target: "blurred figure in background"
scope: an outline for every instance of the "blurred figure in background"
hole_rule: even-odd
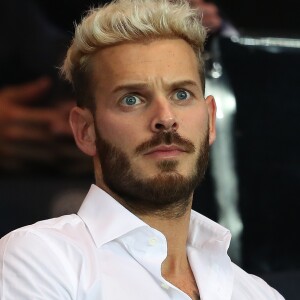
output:
[[[56,67],[60,64],[68,42],[68,38],[63,32],[47,21],[33,3],[29,0],[21,1],[2,1],[0,7],[2,12],[0,32],[2,40],[0,48],[0,150],[0,170],[4,173],[24,172],[26,174],[39,171],[44,172],[55,165],[55,153],[59,151],[54,146],[56,139],[62,136],[70,137],[68,122],[68,109],[74,102],[69,89],[59,81]]]
[[[74,146],[70,133],[68,121],[68,112],[74,101],[70,88],[59,79],[57,68],[60,64],[66,48],[69,42],[69,36],[49,22],[32,2],[28,0],[20,2],[14,1],[1,2],[1,11],[5,12],[1,19],[1,29],[2,42],[0,48],[0,133],[1,147],[0,170],[8,175],[17,172],[31,173],[66,172],[76,169],[72,164],[79,161],[77,157],[81,156]],[[61,168],[61,161],[65,162]]]
[[[55,151],[54,147],[55,140],[62,136],[67,137],[69,136],[68,114],[69,108],[72,105],[73,101],[66,99],[52,107],[34,107],[38,104],[45,105],[43,101],[51,89],[52,81],[49,77],[41,77],[36,80],[21,84],[8,85],[0,89],[0,137],[1,141],[0,152],[1,152],[0,165],[2,172],[10,174],[17,172],[31,173],[37,171],[36,168],[44,172],[48,168],[52,168],[55,164]]]
[[[70,39],[67,33],[50,22],[32,0],[18,1],[0,1],[1,20],[0,25],[1,42],[0,47],[0,186],[1,190],[0,213],[0,236],[17,227],[29,224],[49,215],[52,198],[68,186],[64,181],[66,173],[73,178],[81,177],[81,181],[90,174],[91,164],[77,149],[72,138],[68,121],[69,110],[75,103],[70,86],[62,82],[58,73],[58,66],[60,66]],[[39,197],[42,190],[47,196],[41,204]],[[69,180],[69,186],[75,185]]]
[[[220,40],[229,38],[233,36],[238,36],[238,32],[228,20],[223,16],[218,7],[214,3],[201,0],[189,0],[191,6],[198,10],[203,24],[208,30],[208,38],[206,41],[204,59],[205,57],[206,81],[206,95],[214,95],[217,105],[217,122],[216,122],[218,138],[211,151],[211,162],[207,178],[206,184],[196,191],[194,198],[198,200],[194,202],[194,209],[200,211],[229,228],[232,234],[232,241],[229,251],[232,260],[240,265],[242,264],[241,245],[241,235],[243,226],[238,207],[239,203],[238,186],[238,177],[235,165],[234,130],[233,126],[236,110],[236,102],[226,70],[223,66]]]
[[[192,7],[200,10],[202,15],[202,22],[204,26],[208,29],[209,34],[208,39],[213,35],[219,34],[229,37],[237,34],[237,31],[228,19],[224,18],[217,5],[211,2],[203,0],[189,0]]]
[[[213,33],[219,31],[222,25],[222,19],[220,15],[218,7],[213,3],[208,2],[204,0],[189,0],[190,3],[193,8],[198,8],[202,11],[203,17],[202,21],[204,26],[208,28],[211,33]]]

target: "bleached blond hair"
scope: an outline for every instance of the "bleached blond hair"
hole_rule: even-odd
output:
[[[204,90],[204,69],[202,56],[206,35],[206,31],[202,25],[198,11],[191,8],[186,0],[114,0],[110,4],[90,10],[76,29],[74,38],[68,52],[61,70],[66,79],[71,82],[77,96],[77,104],[82,107],[94,108],[94,102],[92,92],[92,81],[90,77],[92,69],[91,59],[94,54],[101,49],[121,43],[132,42],[141,42],[167,38],[182,38],[192,47],[198,59],[200,76]]]

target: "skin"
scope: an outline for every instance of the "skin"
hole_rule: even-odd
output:
[[[56,137],[63,136],[71,137],[71,131],[67,119],[69,111],[74,105],[74,101],[70,99],[63,99],[61,106],[43,108],[31,107],[32,103],[42,102],[44,96],[51,88],[52,83],[50,79],[46,77],[42,77],[35,81],[13,86],[6,86],[0,90],[0,151],[1,155],[0,160],[0,165],[5,165],[9,161],[18,166],[19,160],[32,159],[44,161],[46,157],[52,158],[53,152],[51,147]],[[12,167],[10,162],[9,167]]]
[[[81,150],[94,158],[94,162],[96,177],[96,184],[114,197],[126,207],[125,202],[112,192],[103,180],[101,165],[97,156],[95,126],[103,138],[124,151],[130,160],[132,168],[136,175],[146,180],[159,174],[158,162],[165,160],[176,160],[178,163],[175,171],[184,176],[189,176],[193,170],[200,150],[200,146],[208,129],[210,145],[215,140],[215,102],[212,96],[204,98],[198,71],[197,58],[191,47],[182,39],[161,39],[148,42],[128,43],[121,44],[102,49],[94,55],[92,63],[93,67],[93,73],[92,77],[96,104],[96,111],[93,115],[89,110],[76,107],[71,111],[70,120],[76,142]],[[197,299],[198,290],[187,258],[186,247],[192,199],[191,195],[186,213],[175,219],[149,214],[138,215],[139,217],[151,226],[162,232],[166,236],[168,244],[168,255],[162,266],[162,273],[165,278],[185,292],[193,299]],[[194,144],[196,149],[193,153],[187,153],[178,149],[169,149],[159,148],[136,155],[135,148],[142,143],[149,140],[161,130],[167,131],[175,130],[184,138],[189,140]],[[128,95],[138,96],[135,105],[125,104]],[[179,100],[178,91],[185,91],[188,96],[183,100]]]
[[[205,0],[189,0],[190,4],[193,8],[198,9],[203,13],[202,24],[212,33],[216,32],[221,28],[222,24],[222,19],[220,16],[218,7],[213,3],[204,1]]]

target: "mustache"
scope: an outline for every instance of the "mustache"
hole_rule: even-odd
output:
[[[169,145],[174,144],[183,148],[186,152],[190,153],[194,153],[195,151],[195,147],[193,143],[187,139],[184,138],[180,136],[177,132],[173,131],[161,131],[155,135],[148,141],[144,142],[138,146],[135,150],[136,154],[141,154],[148,151],[149,150],[154,147],[165,144],[165,145]]]

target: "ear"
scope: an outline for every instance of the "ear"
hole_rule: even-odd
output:
[[[89,156],[96,156],[96,147],[95,143],[96,139],[94,124],[94,120],[92,114],[89,110],[85,108],[83,109],[79,107],[74,107],[70,113],[69,121],[72,129],[75,141],[79,149]]]
[[[209,118],[209,144],[212,145],[216,137],[216,105],[215,100],[213,96],[209,96],[205,99],[208,110]]]

